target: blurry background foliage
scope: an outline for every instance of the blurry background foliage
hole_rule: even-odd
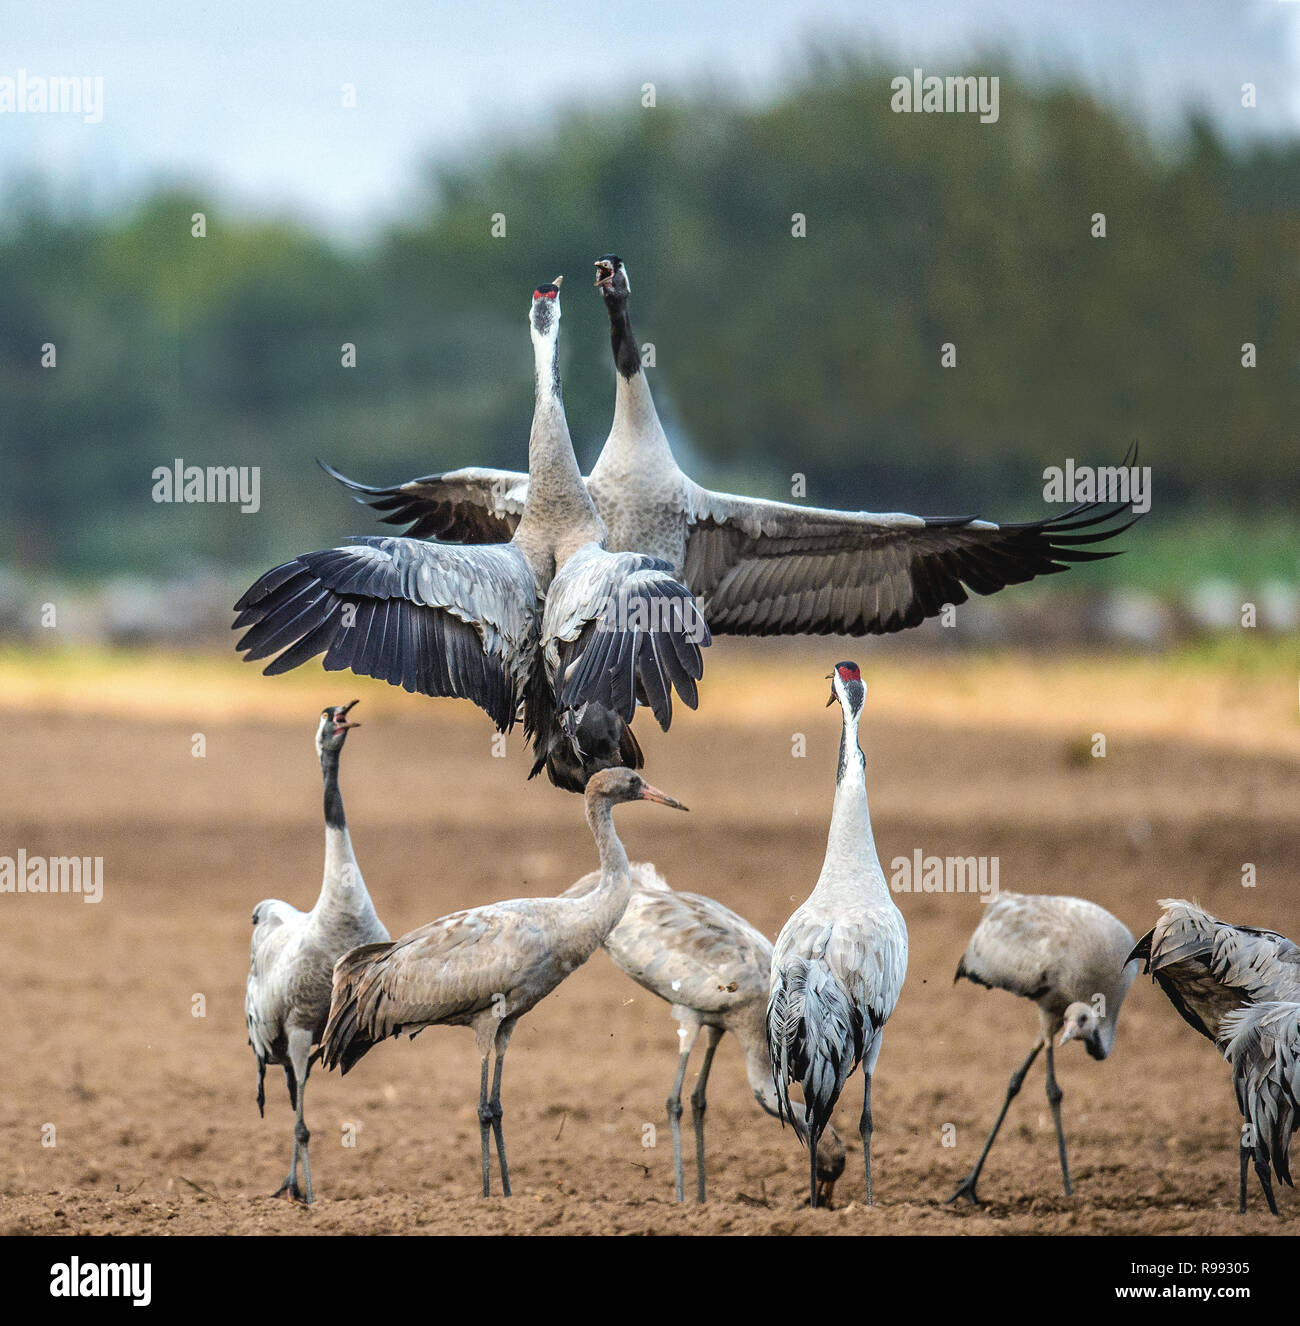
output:
[[[161,188],[124,215],[55,208],[34,179],[8,188],[0,231],[0,562],[26,574],[89,580],[112,572],[163,575],[192,560],[243,573],[375,527],[311,462],[319,454],[357,478],[377,484],[466,463],[524,467],[532,387],[525,315],[533,283],[566,274],[563,351],[565,401],[581,461],[591,463],[609,426],[614,383],[602,302],[591,288],[592,258],[614,249],[630,266],[636,331],[657,350],[651,383],[684,467],[711,485],[788,498],[792,473],[805,473],[810,503],[1010,519],[1041,516],[1044,465],[1117,462],[1134,439],[1154,472],[1154,511],[1125,542],[1142,551],[1085,573],[1160,589],[1198,574],[1295,580],[1300,366],[1300,144],[1227,148],[1206,122],[1190,118],[1177,143],[1161,142],[1074,86],[1029,86],[1001,74],[1001,118],[891,113],[886,68],[822,58],[780,99],[758,107],[702,93],[690,104],[567,114],[542,137],[480,144],[430,168],[426,206],[359,249],[331,242],[289,220],[231,215],[198,184]],[[178,456],[188,464],[261,465],[262,514],[152,502],[150,470]],[[58,370],[39,367],[44,341],[57,344]],[[940,367],[940,345],[957,344],[958,368]],[[207,214],[207,239],[190,237],[193,212]],[[358,367],[340,367],[342,343],[356,343]],[[490,238],[491,214],[505,213],[507,238]],[[1258,345],[1258,368],[1240,366],[1246,341]],[[793,213],[807,215],[807,238],[791,238]],[[1105,213],[1107,238],[1089,234],[1095,212]]]

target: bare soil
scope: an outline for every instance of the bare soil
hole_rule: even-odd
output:
[[[292,1116],[280,1077],[268,1077],[267,1118],[259,1120],[242,1010],[251,910],[265,896],[310,907],[320,883],[320,784],[311,743],[318,708],[362,690],[349,680],[319,678],[318,696],[279,718],[125,715],[82,704],[0,710],[0,853],[103,856],[104,899],[2,895],[5,1079],[0,1094],[0,1233],[1257,1233],[1277,1231],[1252,1183],[1251,1212],[1236,1214],[1237,1116],[1227,1068],[1144,979],[1129,994],[1112,1059],[1097,1064],[1071,1046],[1057,1057],[1077,1195],[1063,1197],[1040,1066],[1029,1078],[983,1176],[981,1209],[942,1204],[972,1160],[1037,1027],[1034,1008],[1012,996],[951,981],[982,904],[972,895],[900,895],[912,939],[909,977],[887,1035],[874,1086],[876,1207],[861,1203],[860,1079],[850,1082],[836,1120],[851,1149],[834,1210],[807,1210],[802,1148],[751,1100],[737,1048],[724,1039],[713,1071],[708,1116],[711,1202],[675,1206],[664,1103],[675,1067],[675,1029],[667,1009],[597,955],[519,1026],[506,1063],[504,1105],[516,1197],[478,1198],[477,1064],[469,1032],[443,1028],[374,1049],[346,1079],[316,1070],[306,1095],[317,1203],[310,1211],[269,1197],[288,1167]],[[1227,917],[1300,933],[1296,852],[1300,760],[1293,750],[1244,749],[1111,725],[1105,759],[1087,754],[1088,723],[1072,738],[1043,724],[870,712],[863,728],[874,820],[883,860],[913,853],[998,856],[1002,888],[1082,894],[1110,908],[1140,935],[1164,895],[1190,896]],[[596,863],[578,799],[531,782],[518,736],[506,758],[493,758],[489,725],[465,707],[403,698],[367,713],[343,754],[343,790],[359,859],[381,914],[395,935],[462,905],[561,890]],[[693,807],[689,818],[647,805],[621,808],[617,822],[634,859],[653,859],[676,886],[715,895],[773,934],[814,883],[823,855],[838,734],[819,681],[797,691],[806,755],[780,706],[748,719],[739,704],[680,718],[669,738],[643,727],[650,779]],[[1245,862],[1256,866],[1257,887],[1242,888]]]

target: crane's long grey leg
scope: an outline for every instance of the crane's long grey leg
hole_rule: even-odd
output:
[[[499,1041],[494,1070],[492,1092],[489,1104],[501,1175],[502,1192],[505,1197],[511,1196],[511,1190],[502,1123],[503,1112],[500,1100],[501,1083],[505,1050],[505,1045]],[[505,1039],[508,1043],[508,1032]]]
[[[672,1141],[675,1182],[675,1201],[684,1202],[684,1187],[682,1145],[680,1123],[682,1114],[681,1095],[689,1058],[699,1031],[698,1025],[680,1024],[678,1031],[680,1049],[678,1069],[671,1093],[666,1103]]]
[[[1046,1093],[1053,1116],[1056,1130],[1059,1156],[1066,1196],[1072,1196],[1072,1187],[1068,1167],[1066,1145],[1063,1129],[1060,1105],[1064,1093],[1055,1079],[1053,1046],[1049,1037],[1046,1046]]]
[[[706,1043],[704,1058],[696,1084],[691,1096],[692,1111],[696,1145],[697,1185],[697,1202],[702,1203],[706,1202],[706,1172],[704,1126],[705,1113],[707,1106],[706,1094],[708,1077],[716,1048],[723,1034],[721,1029],[710,1026],[705,1029]]]
[[[974,1168],[961,1182],[945,1204],[954,1204],[960,1196],[965,1196],[973,1202],[979,1202],[976,1187],[981,1171],[1007,1113],[1010,1103],[1018,1093],[1029,1070],[1044,1044],[1045,1037],[1040,1036],[1023,1063],[1011,1076],[1003,1105]]]
[[[480,1129],[482,1172],[482,1194],[485,1198],[490,1196],[490,1137],[491,1113],[488,1096],[489,1064],[488,1054],[484,1053],[481,1060],[481,1078],[478,1114]]]
[[[309,1131],[306,1126],[304,1116],[305,1088],[310,1069],[310,1054],[312,1035],[310,1029],[292,1029],[288,1036],[288,1054],[296,1087],[294,1092],[295,1107],[294,1147],[290,1173],[274,1195],[288,1192],[289,1198],[309,1205],[314,1201],[308,1154]],[[300,1156],[303,1170],[303,1186],[298,1184],[298,1167]]]
[[[1244,1214],[1247,1209],[1247,1192],[1248,1170],[1252,1149],[1244,1140],[1245,1135],[1244,1130],[1239,1148],[1240,1158],[1240,1180],[1239,1213]]]
[[[870,1072],[864,1072],[864,1098],[859,1130],[864,1152],[866,1195],[866,1205],[873,1205],[873,1192],[871,1158],[871,1137],[873,1130],[873,1121],[871,1107],[871,1094],[872,1076]]]
[[[1275,1200],[1268,1159],[1257,1150],[1254,1153],[1254,1164],[1270,1213],[1275,1216],[1280,1216]]]

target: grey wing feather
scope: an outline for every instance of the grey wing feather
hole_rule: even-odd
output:
[[[1231,1065],[1238,1107],[1253,1131],[1253,1151],[1266,1165],[1271,1163],[1279,1178],[1290,1185],[1289,1156],[1290,1139],[1300,1121],[1300,1003],[1271,1001],[1228,1012],[1222,1019],[1218,1046]]]
[[[422,477],[391,487],[376,487],[355,482],[319,459],[322,469],[349,490],[356,500],[381,513],[382,523],[407,526],[403,535],[413,538],[431,538],[454,543],[477,544],[505,543],[512,537],[521,518],[528,489],[527,473],[483,468],[465,468]]]
[[[1129,508],[1083,505],[1038,522],[1000,525],[970,517],[929,518],[899,513],[845,512],[715,493],[690,483],[687,495],[687,545],[683,578],[698,597],[713,630],[721,634],[879,634],[909,628],[968,598],[967,589],[985,596],[1013,584],[1066,570],[1070,563],[1102,559],[1116,554],[1087,549],[1125,530],[1132,521],[1115,523]]]
[[[251,661],[278,654],[265,670],[268,675],[285,672],[323,652],[326,670],[349,670],[429,695],[472,699],[504,731],[511,726],[536,653],[540,608],[535,577],[521,551],[512,545],[471,547],[385,537],[357,539],[350,545],[302,555],[266,573],[237,601],[235,629],[248,628],[236,647]]]
[[[697,705],[697,683],[703,672],[702,648],[710,644],[709,630],[690,592],[675,577],[668,563],[637,553],[613,553],[592,542],[573,553],[559,570],[547,591],[542,630],[548,667],[560,709],[575,709],[591,701],[630,723],[640,690],[662,728],[666,731],[671,721],[673,690],[692,709]]]

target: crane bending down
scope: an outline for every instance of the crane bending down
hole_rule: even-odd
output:
[[[355,702],[323,710],[315,739],[324,781],[325,859],[321,890],[315,906],[307,914],[276,898],[259,902],[254,910],[250,965],[245,1006],[249,1041],[257,1060],[259,1114],[264,1112],[264,1076],[267,1063],[282,1064],[295,1114],[294,1145],[290,1171],[277,1193],[310,1204],[313,1196],[308,1154],[309,1131],[304,1120],[305,1088],[314,1054],[328,1019],[333,967],[339,956],[356,945],[389,939],[388,932],[376,915],[353,851],[338,782],[339,757],[349,730],[360,725],[347,719]],[[301,1159],[303,1183],[298,1185],[298,1167]]]
[[[997,524],[970,516],[926,518],[908,514],[821,509],[710,491],[693,482],[678,466],[654,405],[628,312],[630,282],[622,259],[610,253],[596,260],[597,280],[608,313],[616,378],[615,409],[610,432],[586,485],[609,532],[608,546],[661,558],[696,597],[714,634],[879,634],[907,629],[968,598],[968,590],[983,595],[1116,553],[1092,548],[1126,530],[1135,518],[1127,505],[1083,504],[1036,522]],[[469,467],[385,488],[357,484],[323,463],[323,468],[390,524],[408,526],[407,535],[480,543],[507,540],[525,512],[531,480],[521,472]]]
[[[1009,1108],[1039,1052],[1046,1049],[1046,1093],[1054,1120],[1065,1195],[1073,1195],[1060,1107],[1063,1094],[1055,1077],[1053,1039],[1059,1030],[1061,1045],[1078,1038],[1093,1059],[1105,1060],[1113,1047],[1121,1005],[1138,970],[1128,957],[1134,939],[1126,926],[1108,911],[1084,899],[1053,895],[1031,895],[1003,892],[989,905],[958,965],[953,983],[963,978],[984,987],[1004,989],[1035,1002],[1041,1028],[1027,1058],[1011,1076],[1004,1102],[977,1162],[947,1201],[949,1205],[964,1196],[977,1203],[977,1181]]]
[[[1237,1102],[1247,1126],[1243,1131],[1243,1158],[1248,1147],[1253,1155],[1256,1171],[1272,1215],[1278,1215],[1270,1177],[1270,1164],[1280,1180],[1293,1187],[1289,1166],[1290,1139],[1300,1125],[1300,1001],[1272,1001],[1246,1006],[1225,1014],[1220,1025],[1219,1046],[1231,1065]]]
[[[861,1061],[864,1078],[864,1099],[859,1129],[864,1155],[867,1204],[873,1201],[870,1141],[873,1129],[871,1085],[886,1022],[895,1007],[906,973],[908,946],[906,924],[891,895],[874,843],[867,802],[864,757],[857,740],[866,688],[856,663],[842,661],[833,669],[830,704],[838,700],[842,711],[842,729],[835,796],[824,866],[815,889],[784,925],[774,947],[766,1024],[781,1116],[795,1120],[788,1091],[792,1081],[801,1083],[810,1157],[810,1204],[818,1206],[817,1146],[848,1078]]]
[[[779,1118],[779,1106],[767,1041],[765,1018],[770,985],[772,944],[761,932],[725,905],[702,895],[674,891],[650,863],[635,863],[630,868],[631,896],[622,918],[602,945],[616,967],[645,989],[670,1004],[679,1028],[679,1063],[667,1109],[672,1137],[676,1200],[684,1201],[681,1095],[690,1057],[702,1030],[705,1036],[704,1059],[690,1100],[696,1148],[697,1202],[706,1202],[705,1120],[707,1083],[715,1051],[724,1034],[730,1031],[742,1047],[749,1086],[762,1110]],[[816,1150],[821,1199],[828,1205],[845,1160],[843,1142],[829,1125]],[[571,895],[585,893],[599,881],[594,872],[578,880],[567,892]]]
[[[495,1137],[503,1195],[511,1196],[500,1100],[504,1056],[517,1022],[595,951],[620,919],[629,897],[629,861],[612,823],[613,805],[637,799],[687,809],[627,768],[614,768],[596,772],[588,781],[585,793],[586,816],[600,855],[600,882],[581,896],[516,899],[456,912],[419,928],[394,942],[361,946],[340,958],[335,968],[332,1006],[322,1045],[322,1058],[327,1068],[340,1067],[345,1075],[372,1047],[387,1037],[414,1036],[431,1025],[472,1026],[481,1063],[479,1108],[483,1195],[490,1195],[490,1131]],[[489,1096],[489,1056],[496,1056]]]
[[[1144,960],[1144,973],[1150,973],[1186,1022],[1225,1053],[1224,1024],[1229,1014],[1259,1004],[1300,1000],[1300,948],[1278,932],[1228,923],[1183,899],[1161,899],[1162,913],[1153,928],[1138,941],[1130,956]],[[1240,1142],[1239,1212],[1246,1211],[1248,1167],[1252,1157],[1259,1158],[1244,1132]],[[1278,1214],[1266,1166],[1255,1166],[1271,1213]],[[1241,1031],[1246,1027],[1240,1020],[1232,1025]]]
[[[580,792],[590,771],[614,765],[641,765],[641,752],[629,729],[640,693],[665,731],[671,722],[673,691],[694,708],[709,631],[691,596],[665,562],[635,550],[607,551],[607,532],[581,479],[565,417],[558,364],[559,280],[536,288],[529,313],[535,372],[535,406],[529,442],[529,494],[514,528],[499,542],[470,547],[405,538],[363,538],[347,546],[301,555],[265,573],[236,603],[236,629],[248,628],[236,646],[251,661],[277,655],[264,671],[274,676],[323,653],[325,670],[348,670],[431,696],[469,698],[504,732],[511,730],[522,702],[525,729],[538,755],[533,774],[546,767],[553,783]]]

